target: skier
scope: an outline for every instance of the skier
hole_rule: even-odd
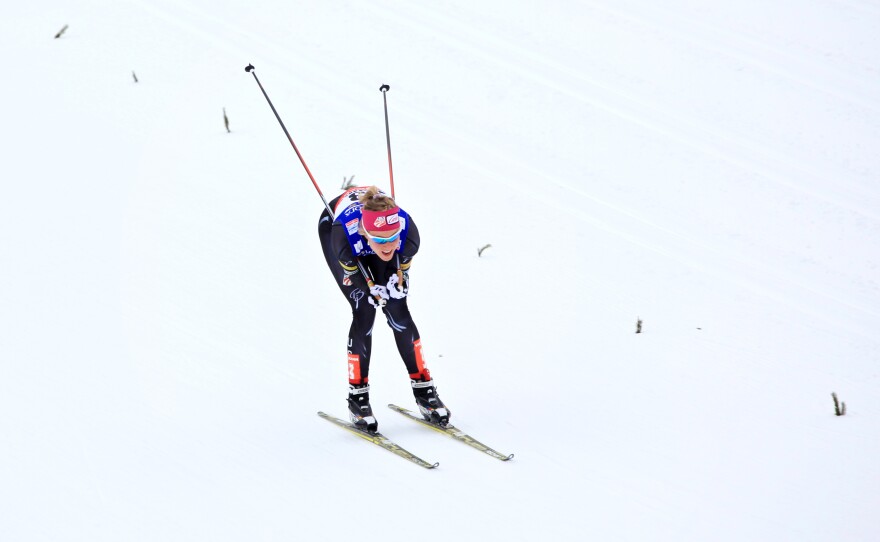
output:
[[[376,433],[378,425],[370,404],[368,376],[371,354],[372,331],[377,309],[381,308],[394,334],[397,348],[409,374],[413,393],[419,410],[426,420],[446,426],[451,414],[439,397],[423,356],[420,337],[407,305],[410,263],[420,247],[418,229],[410,216],[397,206],[393,199],[374,186],[350,188],[328,204],[336,216],[331,217],[326,209],[321,214],[318,227],[321,246],[328,266],[336,282],[352,309],[352,320],[348,340],[349,411],[352,422],[361,429]],[[361,262],[375,283],[371,288],[359,269],[357,259]]]

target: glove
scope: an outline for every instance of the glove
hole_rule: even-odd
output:
[[[397,274],[393,274],[389,279],[387,286],[387,290],[391,298],[398,299],[402,299],[407,296],[409,287],[409,278],[407,272],[403,272],[404,281],[403,285],[399,285],[399,278]]]
[[[368,298],[369,303],[376,308],[384,307],[389,297],[389,291],[385,286],[377,285],[373,285],[370,289],[370,295]]]

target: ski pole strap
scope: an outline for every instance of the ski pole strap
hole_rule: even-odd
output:
[[[396,256],[396,261],[398,268],[396,273],[398,280],[398,289],[402,292],[405,286],[404,283],[404,276],[403,267],[400,262],[400,254],[398,253],[394,256]],[[407,269],[409,266],[407,263]]]

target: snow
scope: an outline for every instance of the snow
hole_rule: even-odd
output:
[[[0,231],[0,541],[356,540],[875,541],[880,539],[880,285],[880,71],[880,7],[865,0],[719,3],[635,0],[568,2],[258,2],[45,0],[4,6],[0,35],[4,58]],[[329,425],[314,413],[344,414],[348,309],[325,269],[315,231],[322,204],[251,75],[243,70],[251,62],[326,196],[334,197],[346,177],[388,188],[381,85],[387,83],[396,193],[420,226],[424,245],[413,266],[410,302],[436,382],[457,426],[515,459],[504,464],[407,421],[382,404],[413,405],[408,383],[388,329],[378,318],[370,383],[381,431],[440,468],[426,471]],[[848,406],[846,416],[834,416],[832,391]]]

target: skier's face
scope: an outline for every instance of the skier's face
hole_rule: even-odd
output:
[[[395,253],[400,246],[400,228],[395,233],[372,231],[367,231],[365,236],[370,247],[382,261],[389,261],[393,258]]]

